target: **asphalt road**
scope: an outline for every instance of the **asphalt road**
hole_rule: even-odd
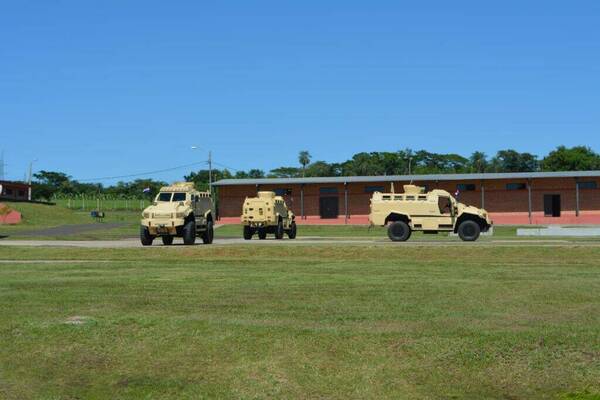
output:
[[[589,246],[600,247],[600,241],[581,241],[554,239],[532,239],[528,240],[508,239],[491,239],[474,242],[463,242],[459,240],[429,241],[415,240],[399,243],[392,242],[385,238],[332,238],[305,237],[292,240],[287,239],[281,240],[270,239],[264,240],[253,240],[247,241],[241,238],[214,239],[213,246],[241,245],[253,246],[258,245],[264,246],[275,245],[371,245],[408,246],[551,246]],[[97,248],[139,248],[143,247],[138,239],[124,239],[118,240],[71,241],[65,240],[0,240],[0,246],[64,247]],[[176,239],[174,244],[168,247],[179,248],[186,248],[181,241]],[[153,247],[165,247],[160,240],[155,240]],[[199,239],[195,246],[205,246]]]

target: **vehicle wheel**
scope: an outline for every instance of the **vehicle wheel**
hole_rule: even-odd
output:
[[[251,240],[252,237],[254,233],[252,228],[249,226],[244,226],[243,229],[243,238],[246,240]]]
[[[291,239],[295,239],[296,237],[297,231],[297,227],[295,221],[292,221],[290,227],[290,228],[287,233],[290,240]]]
[[[202,238],[204,244],[210,244],[213,242],[214,236],[214,228],[212,220],[209,220],[207,223],[206,231],[203,233]]]
[[[284,233],[284,229],[283,222],[280,220],[277,225],[275,233],[275,238],[279,240],[282,239],[283,239]]]
[[[192,245],[195,243],[196,235],[196,229],[195,222],[194,220],[190,220],[184,225],[183,230],[183,240],[185,245]]]
[[[267,233],[265,228],[258,228],[258,236],[260,240],[262,240],[266,239]]]
[[[480,235],[481,230],[479,225],[476,221],[468,220],[461,223],[458,228],[458,234],[460,238],[464,241],[473,241],[477,240]]]
[[[152,245],[154,238],[149,232],[148,228],[144,226],[141,226],[140,231],[140,236],[141,242],[143,246],[148,246]]]
[[[388,237],[393,241],[404,241],[408,240],[411,235],[411,230],[407,223],[400,221],[395,221],[388,225]]]
[[[170,236],[164,236],[160,237],[162,238],[163,245],[172,245],[174,240],[174,237],[169,235]]]

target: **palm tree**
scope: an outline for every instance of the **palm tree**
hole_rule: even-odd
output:
[[[488,162],[487,157],[485,153],[479,151],[475,151],[472,155],[471,154],[470,161],[472,172],[474,169],[474,172],[481,173],[485,172],[488,167]]]
[[[311,156],[309,152],[305,150],[299,152],[299,154],[298,158],[299,162],[302,166],[302,175],[304,178],[305,174],[306,167],[310,162]]]

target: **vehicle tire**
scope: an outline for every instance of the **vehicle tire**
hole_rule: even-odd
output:
[[[287,233],[290,240],[291,239],[295,239],[297,234],[297,227],[295,221],[292,221],[290,227],[290,228]]]
[[[393,241],[405,241],[409,239],[411,235],[411,230],[409,226],[406,222],[402,221],[394,221],[389,224],[388,229],[388,237]]]
[[[464,241],[473,241],[477,240],[480,235],[481,230],[479,225],[476,221],[468,220],[461,223],[458,228],[458,234],[460,238]]]
[[[284,228],[282,220],[279,220],[278,225],[277,223],[275,234],[275,238],[279,240],[282,239],[283,239],[284,233]]]
[[[143,246],[148,246],[152,245],[154,238],[149,232],[148,228],[144,226],[141,226],[140,231],[140,239]]]
[[[191,220],[186,223],[185,224],[183,228],[183,240],[185,245],[192,245],[195,243],[196,235],[196,228],[195,221]]]
[[[162,238],[163,245],[172,245],[174,240],[174,237],[170,235],[166,236],[162,236],[161,238]]]
[[[262,228],[258,228],[258,236],[260,240],[262,240],[266,239],[267,233],[265,228],[264,227]]]
[[[204,244],[212,244],[214,237],[214,228],[212,220],[208,220],[207,223],[206,231],[203,233],[202,238]]]
[[[249,226],[244,226],[243,229],[243,238],[246,240],[251,240],[254,233],[252,228]]]

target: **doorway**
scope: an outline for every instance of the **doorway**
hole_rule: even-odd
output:
[[[325,219],[338,218],[339,212],[339,202],[337,196],[329,196],[325,197],[320,197],[320,218]]]
[[[561,206],[560,195],[554,194],[544,194],[544,216],[555,217],[560,217],[561,213]]]

